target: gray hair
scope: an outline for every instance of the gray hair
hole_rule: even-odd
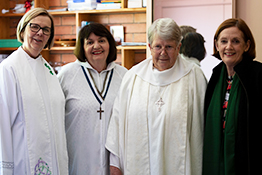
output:
[[[156,36],[157,36],[164,40],[174,40],[178,45],[181,41],[182,39],[181,31],[179,27],[176,22],[172,19],[168,18],[162,18],[155,20],[148,30],[148,40],[150,45],[151,45]]]

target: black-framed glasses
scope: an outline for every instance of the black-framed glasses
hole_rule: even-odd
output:
[[[47,27],[43,27],[43,28],[38,25],[39,24],[32,23],[27,24],[29,25],[31,31],[36,33],[40,31],[41,28],[44,35],[50,35],[51,33],[51,28]]]

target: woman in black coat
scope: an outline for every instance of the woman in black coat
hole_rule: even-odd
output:
[[[243,20],[233,18],[225,21],[219,26],[214,37],[214,56],[223,61],[219,65],[215,67],[206,91],[205,106],[205,125],[204,148],[203,171],[203,175],[245,175],[262,174],[261,162],[260,159],[262,155],[262,143],[259,138],[261,132],[262,122],[262,115],[260,110],[262,109],[262,64],[254,60],[255,56],[255,41],[249,28]]]

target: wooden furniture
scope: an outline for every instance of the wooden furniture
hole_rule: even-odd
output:
[[[50,12],[54,17],[57,16],[66,16],[71,15],[75,16],[76,22],[75,21],[76,27],[76,31],[80,28],[81,24],[81,21],[93,21],[93,19],[89,19],[91,15],[96,14],[99,16],[103,16],[103,14],[120,14],[137,13],[137,12],[146,14],[146,8],[127,8],[127,0],[122,0],[122,9],[98,10],[73,11],[51,12]],[[1,14],[2,9],[9,9],[9,1],[4,1],[0,3],[0,27],[1,25],[0,39],[10,39],[10,22],[12,17],[20,18],[25,14],[21,13],[18,14],[12,13]],[[121,57],[122,65],[129,69],[130,68],[135,64],[134,58],[135,56],[135,50],[146,50],[146,46],[118,46],[117,49],[122,52],[121,53]],[[49,0],[35,0],[35,7],[42,7],[46,9],[49,9]],[[52,50],[50,51],[70,51],[74,50],[74,47],[54,47],[50,49]],[[0,54],[6,53],[10,53],[18,48],[0,48]],[[45,59],[49,60],[49,56],[50,52],[49,50],[43,50],[42,53]]]

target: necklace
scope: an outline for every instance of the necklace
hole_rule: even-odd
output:
[[[111,81],[112,80],[113,72],[114,69],[113,68],[110,72],[110,74],[108,78],[109,70],[106,74],[106,76],[104,80],[102,91],[99,91],[99,90],[96,85],[93,77],[89,69],[88,68],[86,72],[85,69],[82,65],[81,67],[82,69],[86,79],[93,94],[99,103],[100,104],[100,108],[97,111],[98,114],[99,112],[99,118],[101,121],[102,115],[102,114],[104,111],[102,108],[102,104],[106,97],[107,93],[108,92]],[[89,77],[89,75],[91,77],[91,81]],[[107,86],[105,85],[107,84]],[[106,86],[106,89],[105,87]]]

